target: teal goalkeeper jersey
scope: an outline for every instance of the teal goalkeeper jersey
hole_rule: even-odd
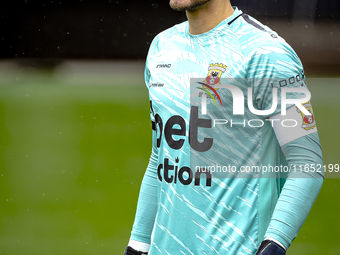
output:
[[[157,190],[157,198],[156,213],[151,237],[140,234],[140,221],[135,223],[131,239],[151,244],[149,254],[254,254],[264,236],[267,229],[284,181],[280,178],[256,178],[256,170],[261,170],[264,166],[268,169],[285,166],[286,162],[273,129],[273,125],[292,125],[287,123],[269,121],[268,117],[281,112],[280,103],[273,108],[274,88],[278,88],[277,97],[280,102],[282,88],[292,88],[305,87],[302,64],[292,48],[276,33],[236,8],[233,15],[208,32],[200,35],[190,35],[188,22],[181,23],[159,34],[152,42],[147,59],[145,75],[150,101],[150,112],[153,130],[153,150],[147,170],[146,175],[156,180]],[[313,115],[308,119],[301,113],[302,128],[306,134],[316,132]],[[254,109],[260,111],[274,109],[267,114],[259,115],[249,109],[248,97]],[[217,87],[222,84],[229,84],[236,88],[234,95],[231,90]],[[235,105],[237,95],[243,95],[244,105]],[[233,111],[243,109],[243,114],[238,114]],[[202,105],[205,99],[206,104],[205,113]],[[256,169],[250,174],[245,169]],[[296,93],[293,97],[302,97]],[[276,172],[275,177],[281,174]]]

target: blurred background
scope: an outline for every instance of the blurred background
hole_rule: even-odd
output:
[[[150,42],[157,33],[186,19],[185,14],[171,10],[167,1],[143,0],[136,1],[106,0],[55,0],[51,1],[35,0],[13,0],[0,2],[0,254],[16,255],[23,254],[41,255],[80,254],[122,254],[127,244],[133,221],[140,184],[151,150],[151,128],[149,118],[148,96],[143,77],[144,62]],[[304,64],[323,150],[324,164],[340,164],[340,116],[339,112],[340,78],[340,2],[336,0],[231,0],[234,5],[276,31],[294,48]],[[340,221],[338,217],[340,209],[339,173],[326,173],[324,185],[312,210],[288,254],[340,254]]]

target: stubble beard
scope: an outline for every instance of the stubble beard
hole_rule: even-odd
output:
[[[210,1],[211,0],[170,0],[170,7],[176,11],[195,11],[197,8]]]

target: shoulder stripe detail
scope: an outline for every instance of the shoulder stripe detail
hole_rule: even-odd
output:
[[[262,31],[267,32],[264,28],[252,20],[251,20],[247,14],[242,14],[243,19],[248,23],[252,25]]]
[[[244,14],[242,13],[240,14],[232,20],[229,22],[228,21],[228,25],[230,25],[237,19]]]

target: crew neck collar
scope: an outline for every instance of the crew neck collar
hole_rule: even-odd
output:
[[[189,37],[200,38],[205,37],[220,31],[225,23],[226,24],[227,24],[235,19],[242,14],[242,11],[240,10],[235,6],[233,6],[234,11],[233,14],[224,20],[223,20],[216,26],[210,30],[206,32],[201,34],[193,35],[189,33],[189,23],[187,20],[186,33]]]

